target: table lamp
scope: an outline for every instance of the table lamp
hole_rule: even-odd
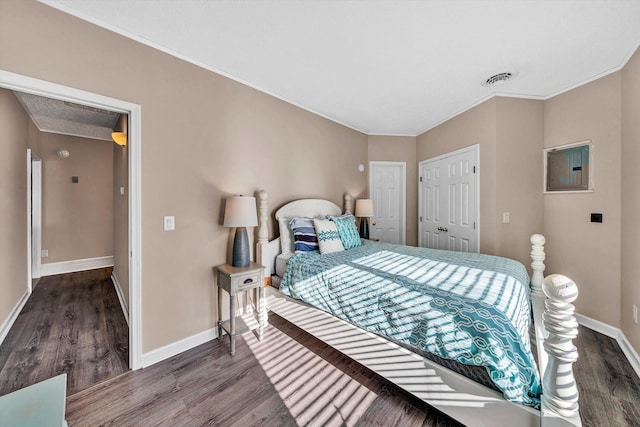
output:
[[[247,267],[250,263],[250,252],[247,232],[246,227],[253,227],[257,226],[257,214],[255,197],[233,196],[226,199],[224,222],[223,226],[228,227],[236,227],[232,255],[232,266],[237,267]]]
[[[355,216],[361,219],[360,222],[360,230],[359,228],[360,237],[365,239],[369,239],[369,229],[368,218],[374,216],[373,201],[370,199],[357,199],[355,207]]]

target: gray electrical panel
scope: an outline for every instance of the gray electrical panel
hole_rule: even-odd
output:
[[[568,148],[551,150],[546,153],[547,172],[546,181],[546,191],[574,191],[589,190],[589,163],[590,159],[589,152],[590,145],[588,144]]]

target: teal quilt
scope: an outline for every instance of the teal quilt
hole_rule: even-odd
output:
[[[491,379],[502,392],[507,400],[535,407],[539,406],[540,380],[528,337],[531,315],[529,292],[529,278],[524,265],[510,259],[480,254],[463,253],[372,242],[363,239],[363,245],[345,251],[326,254],[311,252],[294,255],[289,261],[280,288],[283,293],[303,301],[371,332],[464,364],[486,367]]]

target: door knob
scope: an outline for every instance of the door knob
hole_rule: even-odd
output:
[[[376,225],[376,221],[372,221],[372,225]]]

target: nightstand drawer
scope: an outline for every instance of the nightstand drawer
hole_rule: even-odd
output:
[[[234,277],[231,280],[231,287],[236,289],[237,291],[241,291],[247,288],[257,287],[256,285],[259,281],[261,275],[260,272],[256,272],[256,273]]]

